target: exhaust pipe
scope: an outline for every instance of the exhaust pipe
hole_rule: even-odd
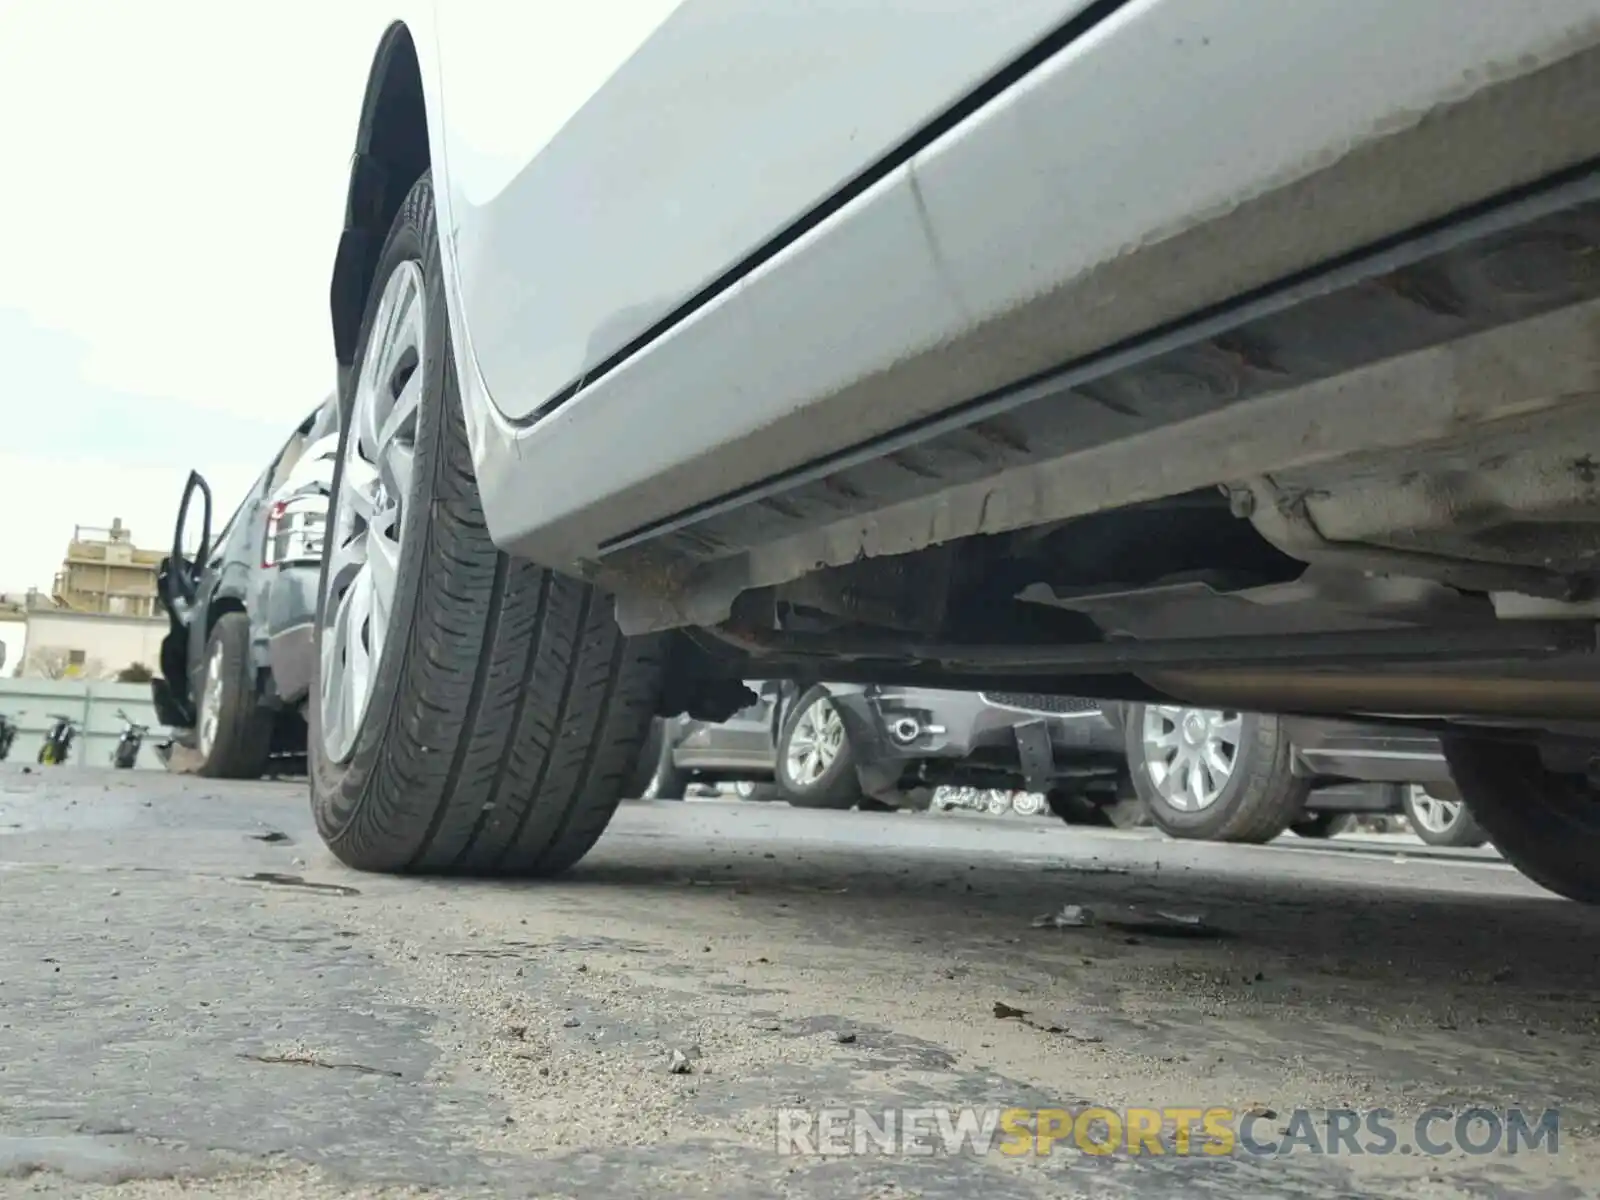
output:
[[[923,732],[923,724],[913,716],[901,716],[892,721],[889,726],[889,732],[892,739],[900,745],[909,745],[915,742]]]

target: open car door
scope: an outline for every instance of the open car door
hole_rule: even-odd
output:
[[[169,619],[169,630],[162,642],[159,659],[160,673],[151,682],[153,702],[160,722],[168,727],[189,728],[194,725],[194,706],[188,679],[188,638],[203,574],[210,555],[213,500],[209,485],[201,474],[192,470],[186,483],[174,529],[171,552],[158,567],[157,586],[159,600]],[[190,521],[198,516],[197,544],[192,556],[185,550],[191,539]],[[194,512],[197,498],[201,504],[198,515]]]

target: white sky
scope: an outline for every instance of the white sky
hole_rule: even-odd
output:
[[[391,14],[384,0],[282,0],[265,6],[213,0],[0,0],[0,141],[6,164],[0,195],[0,498],[0,592],[49,587],[74,524],[105,526],[119,515],[145,547],[167,545],[187,470],[201,469],[215,489],[220,526],[292,428],[332,389],[333,365],[327,294],[359,104],[371,55]]]

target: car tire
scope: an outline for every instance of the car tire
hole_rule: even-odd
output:
[[[1298,836],[1310,840],[1327,840],[1347,831],[1354,823],[1354,817],[1348,813],[1333,811],[1306,812],[1291,824],[1289,829]]]
[[[1584,903],[1600,904],[1600,796],[1586,777],[1556,772],[1545,766],[1537,746],[1475,737],[1446,736],[1442,741],[1452,777],[1467,808],[1501,855],[1530,879],[1553,892]]]
[[[668,735],[667,721],[658,717],[653,720],[629,783],[624,792],[624,798],[642,800],[681,800],[685,798],[689,781],[687,774],[679,769],[674,762],[673,745]]]
[[[499,553],[487,528],[469,448],[446,316],[431,180],[424,174],[401,205],[377,265],[348,388],[329,511],[317,624],[317,679],[311,695],[310,764],[312,804],[318,831],[336,856],[351,867],[370,871],[550,876],[581,860],[605,830],[637,763],[660,696],[662,657],[657,639],[627,639],[618,630],[609,599],[590,585]],[[387,619],[356,622],[356,583],[377,561],[394,564]],[[360,422],[387,435],[388,458],[366,434],[355,444],[363,462],[358,484],[351,485],[351,441]],[[362,504],[392,506],[364,524],[340,500],[346,486],[364,487]],[[393,558],[360,558],[354,547],[386,530]],[[385,466],[400,484],[380,487]],[[368,662],[364,676],[349,668]]]
[[[1279,719],[1273,716],[1134,703],[1129,709],[1124,738],[1132,781],[1154,824],[1174,838],[1260,844],[1281,836],[1303,813],[1310,781],[1293,773],[1293,744]],[[1207,769],[1201,778],[1220,787],[1202,787],[1202,801],[1188,808],[1178,807],[1167,793],[1184,794],[1174,773],[1184,755],[1203,756],[1212,745],[1232,746],[1227,773]],[[1154,740],[1159,730],[1175,735],[1174,750],[1180,758],[1168,758]],[[1186,766],[1181,778],[1190,778]]]
[[[228,779],[259,779],[265,771],[271,747],[275,715],[258,703],[250,651],[250,620],[243,611],[225,612],[212,627],[203,658],[197,709],[197,747],[200,757],[196,773],[204,777]],[[212,703],[216,705],[214,716],[207,714]]]
[[[855,807],[865,799],[855,767],[855,758],[847,730],[827,690],[820,686],[813,686],[802,694],[789,708],[783,719],[777,744],[774,769],[776,784],[787,802],[794,807],[845,810]],[[819,759],[812,765],[821,767],[820,772],[807,778],[797,778],[790,760],[791,752],[797,750],[796,742],[809,736],[815,739],[819,747]]]
[[[1434,846],[1456,848],[1474,848],[1484,845],[1490,838],[1464,803],[1432,796],[1418,784],[1403,787],[1402,807],[1412,832],[1425,843]]]

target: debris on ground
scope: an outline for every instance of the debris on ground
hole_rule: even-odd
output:
[[[857,1040],[857,1036],[854,1032],[840,1031],[835,1034],[835,1041],[840,1044],[854,1044]]]
[[[1027,1011],[1010,1005],[1000,1001],[995,1001],[993,1005],[993,1015],[999,1019],[1021,1019],[1028,1015]]]
[[[1031,925],[1036,928],[1072,928],[1085,927],[1093,923],[1093,913],[1085,906],[1069,904],[1057,911],[1034,918]]]
[[[668,1072],[672,1074],[690,1074],[693,1070],[693,1064],[690,1058],[680,1049],[672,1049],[668,1065]]]
[[[288,835],[278,830],[269,830],[259,833],[247,835],[250,839],[269,844],[278,844],[292,841]]]
[[[1221,938],[1229,936],[1226,931],[1206,923],[1203,916],[1162,910],[1145,910],[1135,906],[1128,906],[1097,915],[1095,910],[1083,905],[1067,904],[1057,911],[1034,918],[1031,924],[1033,928],[1086,928],[1097,925],[1125,933],[1172,937]],[[1132,938],[1129,944],[1137,944]]]
[[[331,1070],[347,1070],[365,1074],[379,1075],[395,1078],[401,1078],[401,1072],[350,1062],[329,1061],[307,1054],[241,1054],[240,1058],[270,1065],[299,1065]]]

